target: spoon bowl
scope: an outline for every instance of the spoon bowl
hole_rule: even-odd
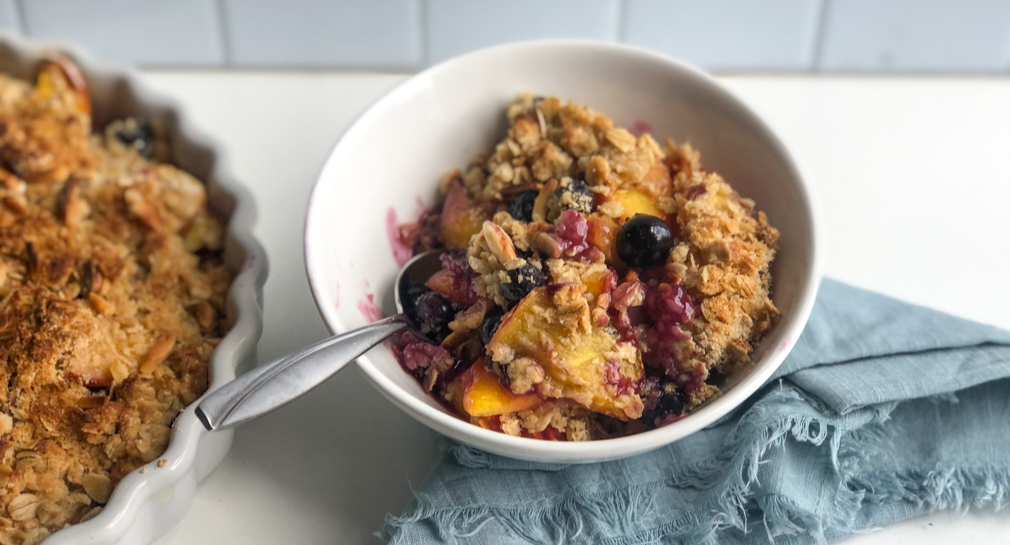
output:
[[[323,340],[261,366],[235,379],[207,396],[196,409],[196,415],[208,431],[228,429],[263,415],[283,406],[311,390],[341,370],[360,355],[389,337],[413,325],[408,317],[413,315],[413,299],[409,294],[418,293],[430,277],[440,269],[440,251],[428,251],[410,259],[398,273],[394,287],[397,314],[362,327]]]

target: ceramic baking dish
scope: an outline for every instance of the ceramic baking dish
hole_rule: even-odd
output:
[[[86,55],[70,47],[31,43],[8,36],[0,36],[0,71],[33,82],[39,61],[47,52],[60,51],[71,57],[82,69],[90,91],[94,127],[101,127],[113,119],[131,116],[143,116],[158,120],[167,131],[173,162],[207,184],[209,202],[229,216],[225,261],[237,273],[229,294],[228,318],[233,325],[218,347],[211,361],[210,391],[235,378],[239,362],[251,360],[263,327],[261,301],[268,268],[265,251],[251,233],[256,214],[251,194],[223,171],[224,159],[220,149],[194,127],[179,105],[146,89],[128,70],[92,60]],[[207,433],[193,412],[199,400],[184,410],[175,421],[168,449],[160,458],[134,471],[119,483],[102,512],[92,519],[57,532],[44,541],[44,545],[95,544],[147,544],[162,535],[182,518],[192,503],[197,483],[211,472],[224,457],[232,442],[232,431]]]

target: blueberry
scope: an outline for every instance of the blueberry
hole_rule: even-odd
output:
[[[625,224],[617,237],[616,248],[619,255],[624,262],[633,267],[646,267],[664,262],[667,258],[674,245],[673,237],[669,228],[662,219],[653,216],[638,214]]]
[[[501,293],[510,306],[517,303],[531,291],[536,287],[544,285],[546,281],[545,277],[542,271],[531,264],[527,263],[517,268],[507,272],[510,282],[501,284]]]
[[[727,376],[723,373],[717,369],[713,368],[709,370],[705,383],[715,385],[720,385],[726,380]]]
[[[480,335],[482,343],[486,346],[491,340],[499,325],[503,315],[502,311],[498,307],[487,312],[483,322],[480,327]]]
[[[448,300],[441,295],[432,291],[428,291],[418,297],[415,303],[415,311],[421,332],[425,334],[441,332],[446,328],[455,315],[452,307]]]
[[[579,179],[565,178],[560,185],[555,191],[554,198],[556,200],[558,212],[570,209],[585,214],[591,213],[593,209],[594,194],[591,190],[586,182]]]
[[[532,215],[536,198],[538,194],[536,191],[527,191],[515,195],[509,203],[508,209],[509,213],[514,219],[526,222],[532,221]]]
[[[137,151],[137,153],[146,158],[150,158],[153,152],[153,145],[155,137],[154,131],[152,126],[148,121],[135,119],[131,118],[122,123],[121,127],[117,128],[114,133],[116,138],[126,146]]]
[[[679,415],[683,412],[684,406],[684,396],[680,389],[674,388],[668,391],[664,390],[664,392],[661,396],[658,404],[655,410],[659,411],[664,415]]]
[[[661,419],[669,415],[677,416],[683,413],[685,401],[684,394],[676,385],[671,382],[666,382],[659,386],[658,399],[654,407],[645,411],[642,418],[645,422],[651,425],[655,425],[656,420]]]

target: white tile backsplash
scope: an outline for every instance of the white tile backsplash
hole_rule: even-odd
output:
[[[827,71],[952,71],[965,72],[1006,70],[1010,61],[1010,0],[828,0],[821,57],[818,68]]]
[[[489,46],[516,41],[545,38],[574,38],[613,41],[618,39],[619,0],[526,0],[499,1],[477,0],[426,0],[426,22],[427,62],[434,64],[463,53]]]
[[[813,64],[821,4],[821,0],[627,0],[624,28],[624,41],[661,52],[704,68],[736,70],[741,69],[806,70]]]
[[[310,66],[415,68],[421,63],[421,0],[371,0],[349,1],[305,0],[223,0],[229,50],[233,63],[238,66]]]
[[[652,49],[707,69],[728,71],[917,72],[1010,73],[1010,0],[220,0],[0,0],[0,31],[46,40],[77,44],[99,56],[150,66],[230,66],[242,68],[320,68],[412,71],[482,47],[528,39],[571,38],[623,42]]]
[[[16,35],[22,35],[20,20],[19,9],[15,0],[0,0],[0,32],[5,32]]]
[[[221,64],[226,60],[220,33],[220,24],[216,0],[24,0],[19,4],[24,13],[26,33],[39,39],[77,44],[99,57],[148,65],[210,65]]]

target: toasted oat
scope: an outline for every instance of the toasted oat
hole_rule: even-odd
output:
[[[53,532],[97,514],[114,486],[132,470],[163,455],[175,417],[207,388],[209,358],[224,331],[214,309],[223,307],[232,276],[216,254],[224,230],[220,221],[206,211],[206,191],[198,181],[172,166],[151,161],[119,143],[114,133],[92,135],[90,112],[79,89],[64,79],[65,71],[57,65],[46,64],[37,87],[0,75],[0,196],[0,373],[5,377],[0,406],[0,543],[36,544]]]
[[[40,501],[36,495],[28,493],[24,493],[16,496],[9,501],[7,508],[9,514],[12,520],[17,521],[25,521],[34,518]]]

